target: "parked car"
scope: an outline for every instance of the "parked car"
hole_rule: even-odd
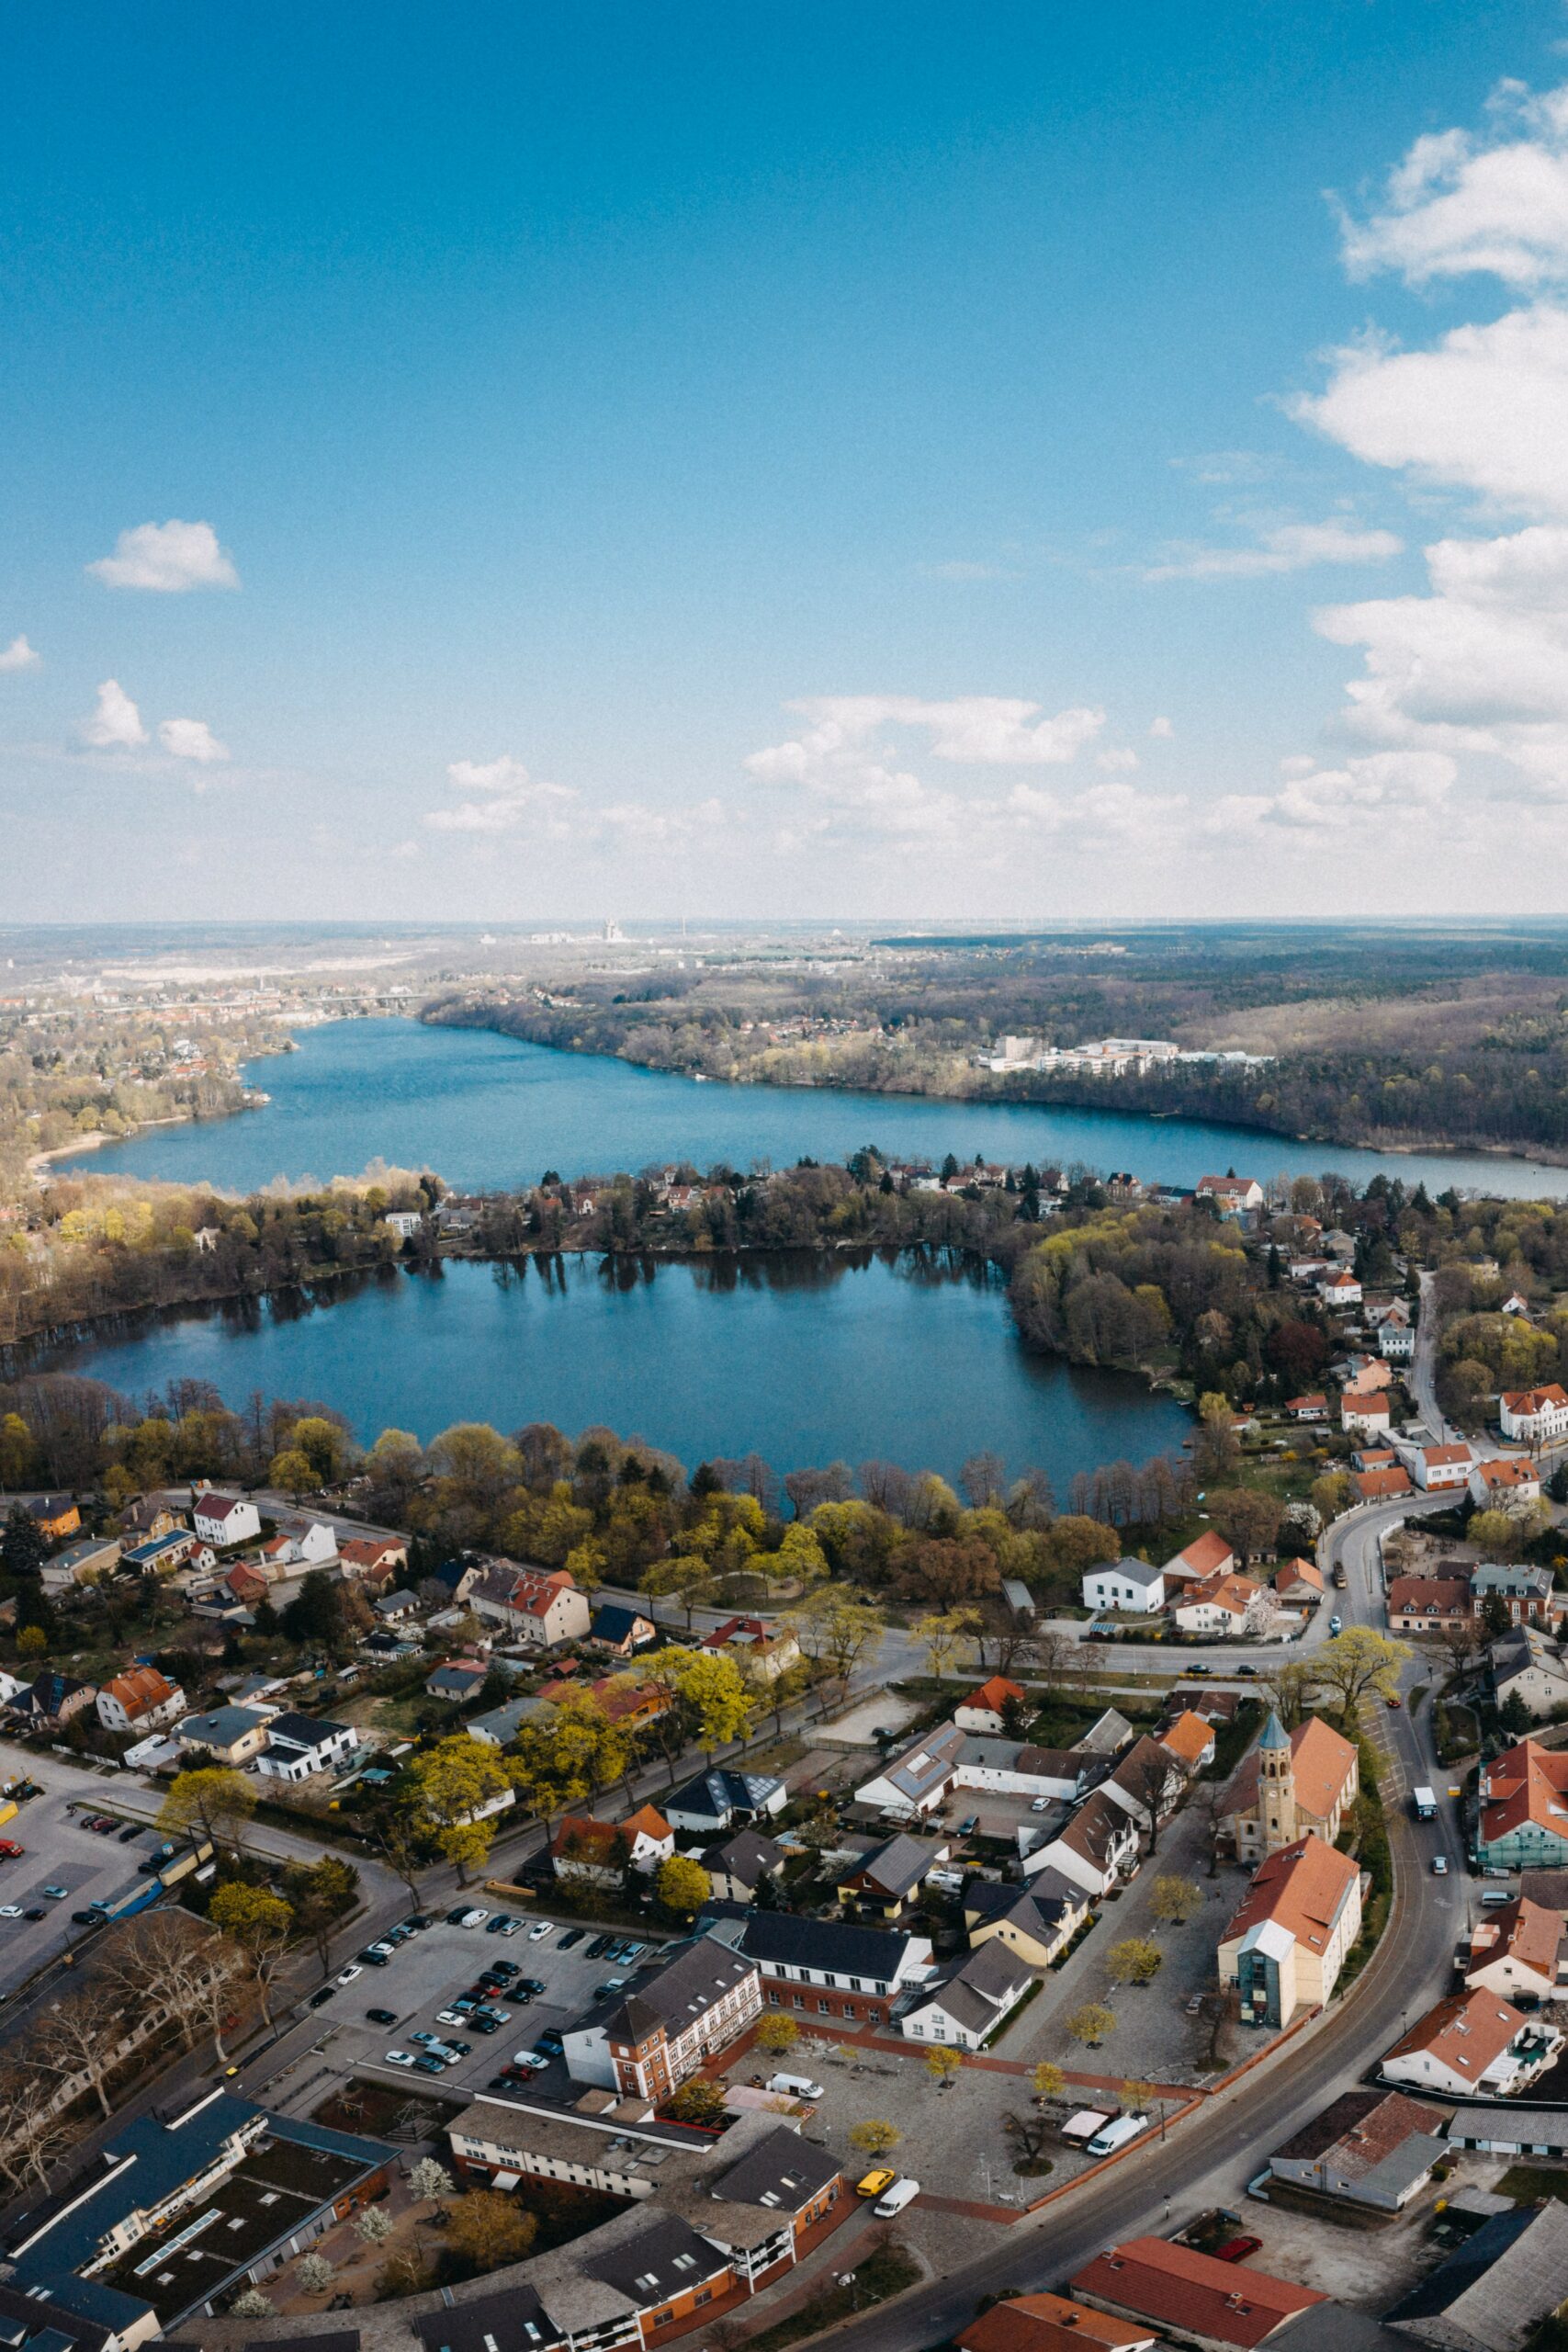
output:
[[[123,1844],[130,1842],[140,1835],[142,1825],[133,1822],[126,1825],[119,1832],[118,1842]]]
[[[412,2069],[421,2063],[414,2053],[399,2048],[386,2052],[385,2063],[390,2066],[405,2069]]]
[[[69,1889],[57,1883],[45,1884],[41,1891],[43,1895],[52,1902],[57,1902],[67,1898]]]
[[[897,2177],[897,2171],[884,2167],[874,2169],[863,2177],[856,2185],[855,2194],[860,2198],[874,2199],[881,2198],[893,2187]]]
[[[13,1838],[0,1839],[0,1860],[5,1860],[19,1858],[24,1854],[25,1849]]]
[[[560,2033],[554,2030],[548,2030],[540,2035],[536,2045],[537,2049],[550,2055],[558,2056],[564,2054],[564,2043]]]
[[[1239,2262],[1259,2250],[1262,2242],[1257,2235],[1241,2234],[1228,2240],[1213,2249],[1213,2259],[1232,2263]]]
[[[597,2002],[625,1991],[630,1980],[625,1977],[617,1976],[604,1980],[593,1988],[592,1999]]]
[[[338,1973],[335,1982],[338,1986],[346,1986],[363,1973],[363,1969],[357,1961],[347,1965]]]
[[[12,1904],[0,1906],[0,1918],[20,1918],[26,1916],[21,1905]]]
[[[919,2182],[916,2179],[906,2177],[897,2181],[873,2207],[874,2217],[883,2219],[892,2219],[919,2194]]]
[[[548,2063],[548,2058],[542,2050],[529,2048],[514,2052],[513,2065],[525,2073],[542,2070]]]
[[[487,1909],[475,1905],[466,1910],[459,1916],[457,1923],[466,1929],[474,1929],[482,1925],[489,1916]]]
[[[313,2008],[321,2007],[335,1996],[336,1985],[329,1984],[319,1988],[310,1996],[308,2006]]]
[[[563,1951],[571,1949],[583,1939],[586,1930],[580,1928],[574,1928],[566,1931],[559,1939],[558,1950]]]
[[[609,1952],[615,1940],[612,1935],[601,1933],[595,1936],[589,1944],[584,1956],[589,1959],[599,1959],[604,1957]]]
[[[467,2021],[470,2030],[476,2031],[488,2038],[501,2030],[501,2020],[478,2008]]]
[[[457,2026],[466,2023],[472,2005],[469,2009],[460,2010],[455,2006],[441,2009],[435,2013],[437,2024]]]
[[[513,1986],[513,1993],[519,1997],[525,1993],[531,1996],[543,1995],[547,1988],[544,1981],[533,1976],[518,1975]]]
[[[445,1914],[446,1923],[461,1927],[466,1921],[468,1915],[468,1906],[460,1905]]]
[[[415,2070],[428,2075],[440,2075],[447,2069],[443,2060],[432,2053],[424,2052],[414,2060]]]
[[[395,2025],[399,2020],[396,2013],[385,2007],[375,2007],[367,2008],[366,2014],[368,2020],[378,2025]]]
[[[555,1923],[547,1920],[538,1920],[528,1930],[528,1941],[536,1942],[547,1937],[552,1931]]]

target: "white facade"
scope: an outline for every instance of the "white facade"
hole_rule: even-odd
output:
[[[258,1539],[261,1532],[260,1516],[255,1505],[246,1498],[209,1492],[197,1495],[193,1503],[193,1522],[196,1534],[204,1542],[220,1547]]]
[[[256,1770],[262,1775],[292,1783],[301,1781],[332,1768],[354,1753],[359,1744],[359,1735],[355,1726],[326,1723],[311,1725],[310,1734],[282,1728],[275,1722],[266,1749],[256,1758]],[[292,1726],[301,1719],[290,1717],[281,1720]]]
[[[1135,1560],[1124,1560],[1112,1564],[1105,1564],[1086,1573],[1082,1581],[1083,1605],[1093,1610],[1124,1610],[1146,1613],[1162,1610],[1166,1599],[1163,1571]]]
[[[1504,1393],[1500,1401],[1500,1426],[1504,1436],[1529,1443],[1539,1443],[1568,1433],[1568,1394],[1557,1384],[1528,1392]]]

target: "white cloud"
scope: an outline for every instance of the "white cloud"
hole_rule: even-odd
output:
[[[1067,764],[1104,728],[1106,714],[1102,709],[1077,707],[1043,718],[1041,704],[1020,698],[975,695],[937,702],[910,696],[870,695],[811,697],[789,706],[813,723],[801,736],[749,755],[745,768],[761,781],[815,784],[858,770],[869,790],[896,790],[907,797],[914,778],[886,768],[884,754],[872,750],[871,739],[886,729],[910,729],[925,732],[931,755],[947,762],[974,765]]]
[[[1458,128],[1417,139],[1390,176],[1384,209],[1361,223],[1341,215],[1345,259],[1353,276],[1362,277],[1391,268],[1414,286],[1474,273],[1492,274],[1513,287],[1530,289],[1568,280],[1568,86],[1535,97],[1518,84],[1505,84],[1492,101],[1493,133],[1482,139]]]
[[[1136,751],[1128,746],[1109,747],[1095,755],[1097,766],[1107,773],[1135,771],[1141,763]]]
[[[1387,530],[1367,528],[1350,521],[1332,519],[1325,523],[1284,525],[1263,532],[1258,545],[1248,548],[1198,547],[1172,552],[1170,559],[1145,571],[1145,577],[1153,582],[1175,579],[1247,578],[1297,571],[1319,564],[1343,564],[1383,560],[1402,552],[1404,541]]]
[[[137,707],[116,679],[106,680],[97,687],[95,709],[79,729],[82,741],[93,749],[133,748],[147,744],[149,737]]]
[[[87,572],[112,587],[179,594],[199,588],[239,588],[239,578],[229,554],[221,548],[212,526],[206,522],[189,523],[173,519],[162,525],[150,523],[119,533],[114,554],[86,565]]]
[[[0,673],[18,673],[41,666],[41,657],[30,645],[25,635],[19,635],[0,651]]]
[[[160,745],[172,756],[205,763],[226,761],[231,755],[227,747],[217,739],[206,722],[186,718],[169,718],[160,722],[157,731]]]
[[[1431,752],[1382,752],[1325,769],[1308,758],[1293,758],[1280,763],[1284,781],[1273,793],[1225,796],[1215,805],[1205,824],[1211,836],[1232,837],[1267,825],[1306,835],[1374,829],[1383,834],[1403,818],[1427,815],[1446,802],[1458,774],[1453,759]]]
[[[446,775],[458,791],[487,796],[428,812],[423,820],[428,827],[442,831],[492,835],[513,831],[527,824],[533,832],[552,839],[566,839],[570,830],[564,821],[563,811],[577,797],[571,788],[534,778],[522,762],[504,754],[486,763],[462,760],[450,763]]]
[[[1151,720],[1147,731],[1149,738],[1158,740],[1169,740],[1174,734],[1173,723],[1168,716],[1158,715]]]

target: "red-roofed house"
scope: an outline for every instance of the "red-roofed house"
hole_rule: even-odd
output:
[[[1475,1456],[1468,1444],[1456,1443],[1407,1450],[1416,1483],[1423,1491],[1466,1487]]]
[[[1506,1749],[1482,1769],[1480,1789],[1481,1808],[1475,1858],[1484,1867],[1513,1869],[1568,1866],[1568,1751],[1549,1750],[1528,1737]]]
[[[1274,1574],[1274,1589],[1277,1595],[1283,1600],[1314,1602],[1322,1599],[1325,1588],[1322,1573],[1313,1561],[1298,1557],[1280,1565]]]
[[[995,2303],[954,2338],[962,2352],[1156,2352],[1159,2338],[1145,2324],[1120,2320],[1054,2293],[1013,2296]]]
[[[1238,1985],[1245,2018],[1262,2018],[1276,2028],[1288,2025],[1300,2007],[1320,2007],[1331,1996],[1345,1961],[1359,1934],[1361,1922],[1360,1871],[1359,1863],[1310,1832],[1263,1860],[1219,1942],[1218,1967],[1221,1984]]]
[[[1468,1577],[1400,1576],[1390,1579],[1387,1601],[1389,1628],[1392,1633],[1440,1633],[1449,1627],[1471,1622],[1474,1614]]]
[[[1328,1400],[1325,1393],[1318,1392],[1294,1397],[1286,1401],[1283,1408],[1287,1417],[1299,1422],[1325,1422],[1328,1417]]]
[[[998,1674],[978,1686],[954,1710],[953,1720],[959,1729],[976,1734],[1001,1736],[1006,1728],[1005,1718],[1008,1708],[1024,1706],[1026,1695],[1022,1687]]]
[[[218,1548],[257,1540],[262,1530],[257,1507],[248,1498],[224,1494],[209,1488],[195,1493],[192,1508],[193,1524],[197,1537]]]
[[[1511,2002],[1522,1996],[1556,2000],[1568,1958],[1564,1954],[1563,1920],[1560,1913],[1521,1897],[1508,1905],[1482,1915],[1472,1927],[1470,1954],[1464,1969],[1467,1989],[1486,1991]]]
[[[1471,1498],[1480,1509],[1493,1509],[1538,1500],[1541,1492],[1540,1476],[1533,1464],[1524,1457],[1504,1456],[1472,1463],[1467,1481]]]
[[[555,1876],[617,1887],[626,1867],[649,1873],[674,1853],[675,1832],[652,1804],[645,1804],[622,1823],[604,1822],[589,1816],[565,1815],[550,1846]]]
[[[566,1569],[517,1568],[503,1563],[491,1566],[472,1588],[467,1603],[477,1614],[501,1623],[528,1645],[546,1648],[584,1636],[590,1630],[592,1612],[588,1600]]]
[[[1070,2280],[1074,2296],[1089,2304],[1174,2332],[1184,2339],[1247,2352],[1269,2342],[1303,2312],[1330,2300],[1324,2294],[1156,2237],[1142,2237],[1120,2244],[1098,2256]]]
[[[1156,1736],[1159,1744],[1172,1755],[1190,1776],[1213,1762],[1216,1750],[1216,1741],[1213,1725],[1197,1713],[1185,1710]]]
[[[1342,1308],[1359,1305],[1363,1295],[1362,1284],[1348,1269],[1340,1268],[1324,1275],[1317,1283],[1318,1294],[1325,1305],[1332,1308]]]
[[[1503,1392],[1500,1398],[1500,1425],[1503,1436],[1535,1445],[1568,1433],[1568,1394],[1561,1385],[1554,1383],[1521,1392]]]
[[[1203,1581],[1213,1576],[1230,1574],[1236,1565],[1234,1550],[1216,1531],[1210,1528],[1165,1563],[1161,1571],[1168,1588]]]
[[[1398,1499],[1414,1491],[1408,1474],[1401,1465],[1366,1470],[1356,1475],[1354,1481],[1359,1502]]]
[[[1386,1393],[1371,1392],[1354,1396],[1342,1396],[1340,1402],[1341,1425],[1346,1433],[1364,1435],[1386,1433],[1390,1428],[1392,1413],[1390,1400]]]
[[[1556,2058],[1565,2039],[1560,2030],[1528,2018],[1491,1992],[1474,1991],[1441,2000],[1407,2032],[1382,2059],[1381,2073],[1390,2082],[1450,2097],[1466,2097],[1487,2091],[1495,2097],[1512,2096],[1528,2087]]]

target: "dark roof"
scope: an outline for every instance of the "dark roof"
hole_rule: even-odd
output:
[[[604,1604],[594,1611],[591,1623],[591,1638],[619,1642],[627,1638],[639,1620],[645,1623],[651,1622],[645,1613],[620,1604]]]
[[[1490,2217],[1474,2233],[1422,2279],[1383,2317],[1392,2323],[1439,2316],[1479,2279],[1517,2241],[1537,2218],[1538,2208],[1527,2206]]]
[[[666,1814],[675,1811],[706,1816],[721,1826],[737,1811],[755,1811],[761,1807],[780,1784],[774,1776],[747,1774],[720,1768],[699,1775],[678,1789],[662,1803]]]
[[[532,2352],[532,2347],[558,2341],[560,2331],[549,2321],[536,2294],[525,2285],[519,2285],[413,2318],[411,2324],[427,2352]]]
[[[30,1501],[27,1507],[30,1514],[37,1519],[47,1521],[64,1516],[69,1511],[77,1507],[73,1497],[55,1494],[39,1497]]]
[[[342,1733],[348,1727],[326,1719],[315,1719],[298,1713],[286,1713],[271,1718],[268,1724],[269,1745],[280,1740],[312,1748],[321,1741]]]
[[[243,2352],[358,2352],[360,2337],[358,2330],[337,2330],[319,2334],[310,2333],[295,2337],[259,2339],[244,2346]]]
[[[742,1883],[754,1886],[761,1876],[771,1874],[783,1865],[784,1849],[771,1838],[749,1827],[739,1831],[705,1857],[708,1867],[740,1880]]]
[[[851,1885],[865,1880],[882,1895],[897,1901],[919,1885],[937,1860],[937,1848],[901,1832],[866,1854],[842,1874],[840,1884]]]
[[[660,2028],[677,2035],[753,1972],[728,1943],[701,1933],[680,1947],[651,1979],[624,2001],[607,2021],[606,2030],[614,2040],[641,2041]]]
[[[729,2257],[697,2234],[687,2222],[672,2214],[652,2222],[645,2232],[596,2256],[585,2250],[581,2267],[589,2275],[616,2290],[639,2307],[647,2307],[685,2290],[728,2267]]]
[[[812,1919],[781,1912],[754,1912],[747,1918],[739,1948],[750,1958],[763,1963],[800,1965],[889,1982],[897,1975],[910,1939],[902,1932],[834,1921]]]
[[[713,2195],[731,2202],[763,2205],[784,2211],[796,2211],[836,2178],[840,2165],[825,2148],[804,2140],[799,2133],[783,2125],[750,2148],[732,2166],[712,2182]]]
[[[8,2352],[39,2352],[41,2337],[62,2335],[81,2352],[100,2352],[114,2330],[114,2322],[87,2318],[52,2296],[47,2299],[31,2297],[16,2287],[0,2285],[0,2344]]]

